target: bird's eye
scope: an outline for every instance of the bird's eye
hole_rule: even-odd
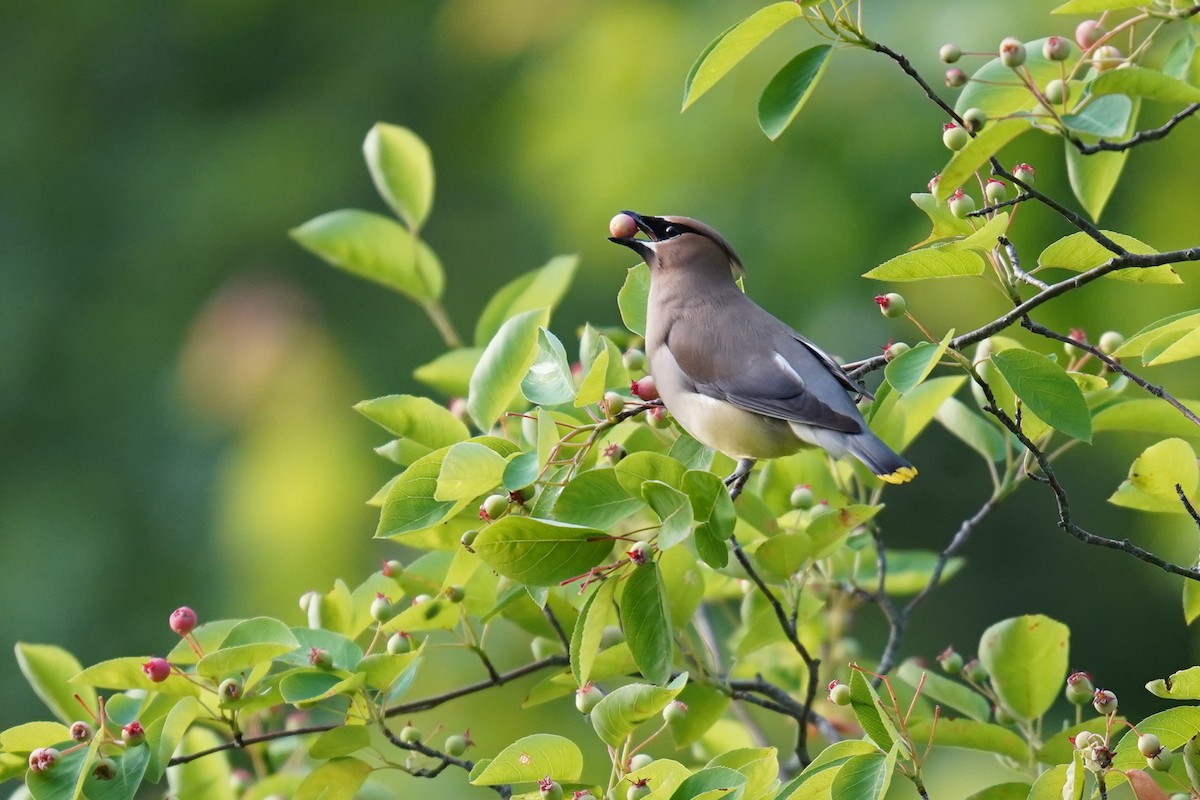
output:
[[[665,233],[668,238],[677,236],[682,234],[686,231],[681,227],[676,225],[668,225],[665,229]]]

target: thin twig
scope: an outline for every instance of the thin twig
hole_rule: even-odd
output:
[[[1200,514],[1188,498],[1181,484],[1176,483],[1175,488],[1176,492],[1182,504],[1195,523],[1200,527]]]
[[[1157,128],[1140,131],[1126,140],[1118,142],[1112,142],[1102,139],[1093,144],[1087,144],[1074,135],[1067,138],[1082,155],[1089,155],[1104,151],[1113,152],[1125,151],[1141,144],[1162,139],[1167,136],[1176,125],[1200,110],[1200,103],[1192,103],[1174,115],[1165,123]]]
[[[469,773],[475,766],[475,762],[455,757],[430,747],[421,742],[406,742],[401,739],[385,724],[379,725],[386,738],[395,746],[400,749],[421,754],[440,761],[436,766],[409,771],[409,775],[420,778],[435,778],[449,766],[458,766]],[[512,794],[512,786],[504,784],[489,787],[498,793],[501,798],[508,800]]]
[[[1014,198],[990,205],[972,212],[965,214],[969,218],[986,216],[998,210],[1025,202],[1034,198],[1027,193],[1023,193]]]
[[[1018,279],[1042,290],[1048,289],[1049,285],[1028,273],[1021,268],[1019,258],[1014,245],[1010,241],[1006,236],[1000,236],[997,240],[999,244],[1003,247],[1009,259],[1014,276]]]

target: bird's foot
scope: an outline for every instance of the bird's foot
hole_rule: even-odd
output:
[[[729,476],[724,479],[724,483],[729,489],[731,499],[734,500],[740,495],[749,477],[753,467],[756,462],[752,459],[744,458],[739,460],[736,468]]]

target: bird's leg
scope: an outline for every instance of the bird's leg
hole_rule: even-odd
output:
[[[734,471],[727,477],[724,480],[725,485],[729,488],[731,499],[736,499],[742,491],[756,461],[749,458],[743,458],[739,460]]]

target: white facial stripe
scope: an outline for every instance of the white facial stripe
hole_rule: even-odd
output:
[[[773,358],[774,362],[786,373],[790,375],[801,387],[805,387],[805,383],[803,379],[786,359],[780,354],[776,352]]]

